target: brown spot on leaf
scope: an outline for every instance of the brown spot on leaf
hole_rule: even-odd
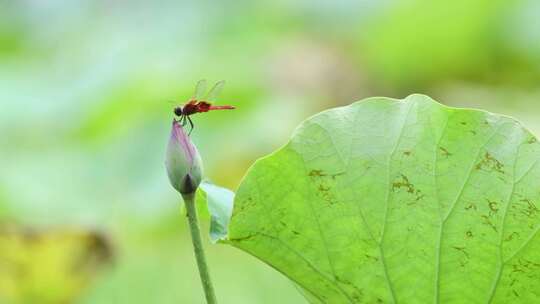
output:
[[[416,193],[415,203],[416,202],[417,202],[421,200],[425,197],[425,195],[421,193],[421,190],[417,190]]]
[[[365,254],[365,257],[374,261],[377,262],[379,261],[379,258],[378,257],[367,254]]]
[[[392,184],[392,189],[395,191],[397,189],[403,188],[407,190],[408,193],[414,193],[415,191],[414,185],[410,183],[408,179],[405,175],[401,174],[400,179],[399,179]]]
[[[526,215],[528,217],[535,217],[539,211],[539,210],[533,202],[529,199],[522,199],[521,202],[523,202],[527,203],[527,205],[523,211],[522,209],[522,213]]]
[[[498,207],[498,203],[495,201],[491,201],[488,199],[486,199],[488,203],[488,206],[491,211],[495,213],[498,212],[499,208]]]
[[[354,284],[348,280],[342,277],[336,275],[335,277],[336,281],[340,283],[348,286],[353,289],[352,296],[356,303],[362,302],[361,300],[363,296],[363,293],[361,289],[360,289]]]
[[[322,184],[320,184],[318,188],[319,191],[322,192],[328,192],[330,189],[331,188]]]
[[[331,175],[332,179],[336,179],[334,178],[341,176],[345,174],[345,172],[343,172],[334,174]]]
[[[254,205],[254,203],[252,197],[249,197],[245,199],[245,200],[238,204],[238,211],[241,212],[246,211],[244,210],[248,209]],[[234,212],[233,214],[233,218],[237,213],[237,212]]]
[[[523,273],[532,272],[538,271],[540,268],[540,263],[535,262],[524,258],[519,258],[516,263],[512,264],[513,272],[519,272]]]
[[[309,177],[316,178],[321,178],[330,176],[333,180],[334,179],[339,176],[345,175],[345,172],[341,172],[333,174],[328,174],[323,171],[324,170],[316,169],[318,170],[313,169],[315,170],[311,170],[308,174]]]
[[[338,203],[334,195],[331,190],[331,187],[322,183],[318,185],[317,190],[318,191],[317,196],[318,196],[330,204]]]
[[[462,252],[468,260],[469,256],[469,255],[466,250],[466,247],[462,246],[461,247],[459,246],[453,246],[452,248],[456,249],[458,251]]]
[[[406,190],[406,192],[415,195],[415,200],[413,203],[409,203],[409,205],[411,205],[419,201],[425,197],[425,195],[423,195],[421,190],[415,188],[415,187],[404,174],[401,174],[399,178],[395,181],[392,184],[392,191],[396,192],[397,190],[402,189]]]
[[[465,210],[469,211],[472,210],[476,211],[477,210],[477,206],[473,203],[468,204],[465,208]]]
[[[509,236],[504,239],[504,241],[508,241],[506,242],[513,240],[514,237],[519,237],[519,233],[515,232],[512,232]]]
[[[332,192],[332,188],[335,184],[335,180],[337,177],[345,174],[345,172],[341,172],[333,174],[327,173],[320,169],[314,169],[309,172],[308,176],[312,178],[313,183],[317,192],[317,196],[321,198],[325,201],[331,204],[337,203],[337,200]]]
[[[313,177],[319,177],[328,176],[322,171],[324,170],[311,170],[308,175],[308,176]]]
[[[489,152],[486,152],[483,159],[475,166],[476,170],[480,170],[483,169],[487,170],[494,171],[504,174],[504,165],[490,154]]]
[[[483,218],[483,223],[486,225],[490,226],[495,232],[498,232],[497,227],[494,225],[489,216],[483,215],[481,215],[482,220]]]
[[[443,147],[439,147],[439,149],[441,152],[443,156],[447,158],[447,157],[452,156],[452,152],[451,154],[447,149]]]

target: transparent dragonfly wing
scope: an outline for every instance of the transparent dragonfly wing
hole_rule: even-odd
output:
[[[202,99],[207,87],[207,81],[204,79],[200,80],[199,80],[196,86],[193,98],[191,99],[200,100]]]
[[[213,102],[218,96],[223,88],[225,81],[223,80],[218,82],[217,82],[208,93],[205,98],[204,101]]]

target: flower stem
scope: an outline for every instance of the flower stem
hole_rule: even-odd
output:
[[[201,238],[200,230],[195,205],[195,193],[190,194],[182,194],[186,208],[194,251],[198,266],[199,272],[207,303],[209,304],[213,304],[217,303],[214,290],[209,273]]]

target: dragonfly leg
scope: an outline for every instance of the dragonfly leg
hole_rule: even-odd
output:
[[[194,125],[190,117],[188,116],[186,116],[191,128],[190,129],[190,130],[188,134],[189,137],[194,128]]]

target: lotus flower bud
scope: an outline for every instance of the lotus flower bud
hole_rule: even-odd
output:
[[[202,161],[197,149],[180,124],[175,120],[173,120],[171,134],[167,149],[166,158],[166,167],[169,179],[173,187],[183,195],[194,194],[202,179]]]

